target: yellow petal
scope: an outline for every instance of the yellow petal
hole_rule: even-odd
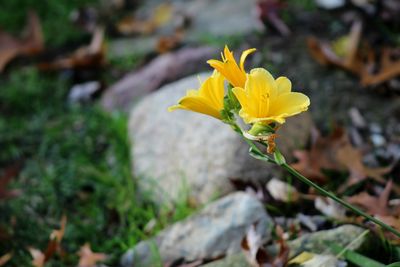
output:
[[[278,98],[274,102],[271,107],[270,113],[271,115],[288,117],[302,112],[307,110],[309,105],[310,105],[310,101],[308,97],[304,94],[295,92],[291,92],[291,93],[282,94],[278,96]]]
[[[189,96],[187,97],[183,97],[179,102],[179,106],[183,106],[183,109],[191,110],[192,111],[209,115],[218,119],[221,119],[220,111],[214,108],[211,104],[206,98],[202,97],[193,97]],[[174,111],[174,105],[172,108],[173,108]]]
[[[277,91],[275,81],[271,74],[266,70],[262,68],[252,69],[248,77],[245,85],[245,89],[251,100],[251,104],[250,102],[249,105],[254,106],[257,111],[256,117],[263,117],[269,114],[269,110],[270,102],[275,100],[277,95]]]
[[[254,48],[250,49],[249,49],[242,52],[240,59],[240,69],[244,72],[245,72],[244,67],[244,63],[248,55],[256,51],[256,49]]]
[[[221,74],[216,71],[214,71],[213,75],[206,80],[201,86],[199,90],[199,95],[205,98],[211,102],[213,107],[219,110],[223,109],[224,87],[224,80]]]
[[[280,77],[276,79],[276,83],[278,92],[278,95],[286,93],[290,93],[291,92],[291,88],[292,86],[291,82],[288,78],[284,77]]]
[[[221,69],[222,70],[223,70],[225,65],[224,64],[223,62],[218,60],[212,59],[211,59],[206,62],[213,68],[217,70],[222,73]]]

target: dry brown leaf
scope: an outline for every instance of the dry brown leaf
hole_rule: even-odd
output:
[[[362,29],[362,23],[359,21],[355,21],[352,26],[349,34],[346,38],[345,46],[343,49],[345,53],[344,57],[338,56],[334,51],[331,44],[324,42],[322,42],[313,37],[308,37],[307,43],[309,50],[314,59],[321,64],[326,65],[332,65],[340,67],[357,75],[360,75],[363,71],[363,65],[361,60],[357,52],[359,47]]]
[[[392,52],[390,48],[386,47],[381,50],[381,61],[376,63],[374,59],[372,60],[368,60],[367,64],[371,66],[378,64],[380,68],[378,72],[374,73],[365,70],[361,76],[361,84],[365,86],[375,85],[380,84],[391,79],[396,77],[400,75],[400,59],[394,60],[391,57]]]
[[[44,50],[44,45],[42,31],[40,21],[35,12],[29,12],[26,26],[24,32],[25,36],[21,38],[17,38],[1,30],[0,31],[0,72],[2,72],[7,64],[13,59],[19,55],[23,55],[27,56],[34,55],[39,53]]]
[[[392,189],[393,183],[390,179],[386,185],[384,190],[382,192],[379,197],[372,196],[366,192],[361,193],[348,198],[348,202],[363,207],[369,214],[378,215],[384,216],[393,215],[391,211],[388,206],[389,198],[390,193]]]
[[[80,257],[79,264],[78,262],[78,267],[95,267],[96,263],[100,261],[104,261],[107,257],[107,255],[103,253],[96,253],[92,251],[89,243],[87,243],[81,247],[79,252],[77,253]]]
[[[393,166],[384,167],[380,168],[372,168],[368,167],[363,164],[363,156],[360,150],[356,149],[351,143],[346,133],[345,136],[345,140],[340,148],[336,151],[336,157],[338,162],[343,165],[349,170],[350,174],[349,178],[339,191],[343,191],[347,187],[351,186],[360,182],[364,180],[369,177],[382,184],[386,184],[386,180],[383,176],[391,171]],[[396,186],[396,192],[398,189]]]
[[[156,45],[156,49],[158,53],[165,53],[170,51],[174,49],[180,45],[183,39],[183,31],[181,30],[177,30],[173,35],[167,36],[163,36],[159,38]]]
[[[336,152],[343,142],[343,138],[344,130],[337,127],[331,135],[327,137],[322,137],[318,131],[314,128],[312,135],[313,135],[311,147],[309,151],[295,151],[294,155],[299,161],[291,166],[294,168],[305,176],[314,181],[323,182],[327,182],[327,177],[320,171],[324,169],[343,170],[343,166],[335,159]]]
[[[50,235],[50,239],[46,249],[44,253],[40,250],[35,248],[29,248],[29,250],[33,258],[32,265],[36,267],[43,267],[48,260],[56,253],[57,253],[61,254],[62,250],[60,245],[65,232],[65,229],[67,221],[67,217],[63,214],[60,224],[61,226],[59,230],[53,230],[51,234]]]
[[[350,33],[347,37],[342,37],[341,40],[345,40],[345,47],[343,47],[344,56],[339,56],[340,53],[335,53],[335,50],[332,44],[320,41],[312,36],[308,38],[307,43],[310,53],[316,61],[323,65],[333,65],[344,69],[358,76],[362,85],[367,86],[377,85],[396,77],[400,74],[400,59],[392,59],[393,52],[397,52],[397,48],[384,47],[380,49],[377,49],[381,57],[376,57],[376,53],[370,46],[365,45],[364,49],[360,49],[362,26],[360,20],[353,23]]]
[[[95,67],[99,66],[104,65],[105,61],[104,31],[104,29],[99,27],[94,32],[91,42],[88,46],[81,47],[71,54],[62,58],[57,59],[52,62],[47,62],[38,64],[38,68],[42,70],[50,70],[65,69],[76,68]]]
[[[65,232],[65,229],[67,221],[67,217],[63,214],[60,224],[61,226],[59,230],[53,230],[50,236],[50,239],[47,247],[45,253],[45,257],[46,261],[52,257],[56,252],[61,253],[61,242]]]
[[[343,191],[348,187],[358,183],[368,178],[368,177],[382,184],[386,184],[386,180],[383,176],[391,171],[392,166],[380,168],[371,168],[364,165],[363,160],[363,156],[360,150],[354,147],[351,143],[345,130],[342,128],[337,127],[331,135],[327,137],[321,137],[318,132],[314,134],[314,138],[311,147],[310,151],[295,151],[294,153],[295,157],[299,160],[298,163],[292,164],[293,167],[307,177],[315,181],[325,182],[327,179],[321,171],[322,169],[342,171],[349,171],[349,178],[345,184],[340,187],[339,191]],[[400,188],[396,185],[393,185],[396,192],[400,192]]]
[[[0,266],[4,266],[12,257],[12,253],[10,252],[11,253],[7,253],[1,256],[0,259]]]
[[[134,34],[144,34],[144,35],[153,33],[158,28],[166,24],[171,20],[174,10],[173,6],[169,3],[162,3],[156,7],[148,19],[142,20],[135,18],[135,16],[129,16],[124,18],[116,24],[116,27],[120,33],[127,35]]]
[[[246,258],[251,265],[255,267],[283,267],[288,260],[289,254],[289,248],[284,238],[284,233],[282,228],[278,224],[276,227],[276,233],[278,237],[277,242],[279,245],[279,251],[278,255],[274,256],[269,255],[266,250],[263,246],[263,241],[261,237],[256,231],[256,224],[253,224],[248,231],[245,237],[242,239],[241,246]]]

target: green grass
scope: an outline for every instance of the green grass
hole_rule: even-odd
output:
[[[157,210],[146,195],[139,195],[131,175],[126,116],[121,114],[107,114],[95,106],[83,106],[71,105],[65,100],[71,83],[55,74],[42,74],[31,67],[10,72],[10,77],[2,77],[0,83],[0,148],[0,170],[14,163],[21,163],[23,167],[21,172],[9,187],[23,190],[22,194],[15,198],[0,202],[0,226],[6,229],[10,237],[0,243],[0,255],[13,250],[12,266],[28,266],[31,259],[26,247],[45,248],[52,229],[58,229],[61,215],[66,214],[68,218],[67,229],[62,245],[66,252],[66,257],[52,259],[50,266],[71,266],[76,264],[78,248],[88,241],[94,250],[110,254],[109,263],[117,264],[120,256],[126,249],[142,239],[152,235],[170,223],[185,217],[193,211],[183,198],[172,212]],[[143,228],[149,221],[161,215],[151,233],[144,233]]]
[[[93,250],[109,254],[107,264],[118,265],[120,255],[139,241],[152,236],[169,224],[185,217],[194,211],[185,198],[180,199],[173,210],[167,207],[157,208],[150,200],[150,196],[142,193],[138,193],[130,168],[131,163],[127,130],[127,117],[123,114],[107,114],[94,104],[80,105],[70,105],[67,100],[69,89],[73,84],[71,77],[64,72],[56,73],[41,73],[35,69],[12,65],[0,79],[0,175],[8,166],[17,163],[22,165],[22,170],[9,186],[10,189],[18,189],[23,192],[17,197],[0,201],[0,235],[5,231],[8,237],[0,241],[0,256],[9,252],[14,253],[9,266],[30,266],[31,258],[27,247],[34,247],[45,251],[51,231],[60,227],[60,218],[65,214],[68,219],[66,231],[62,244],[65,253],[63,257],[56,256],[45,266],[75,266],[78,259],[76,252],[87,242],[91,244]],[[35,10],[40,17],[47,47],[57,48],[78,42],[85,42],[82,38],[88,39],[88,35],[70,23],[69,16],[72,10],[89,5],[94,7],[100,2],[95,0],[64,0],[58,1],[8,0],[2,2],[0,13],[0,26],[5,30],[18,36],[24,26],[28,10]],[[136,66],[142,57],[138,56],[133,58],[120,58],[110,59],[109,67],[123,72]],[[108,81],[112,78],[107,70],[96,73],[99,80]],[[153,219],[157,218],[155,226],[149,231],[144,231],[146,224]]]
[[[55,47],[63,44],[67,42],[72,42],[86,35],[77,27],[72,24],[69,17],[72,11],[81,7],[96,5],[99,1],[97,0],[59,0],[55,1],[51,0],[43,0],[39,1],[31,0],[3,0],[1,4],[0,13],[0,25],[2,29],[15,34],[20,34],[26,22],[26,16],[28,11],[31,10],[37,12],[41,22],[45,38],[46,45],[49,47]]]

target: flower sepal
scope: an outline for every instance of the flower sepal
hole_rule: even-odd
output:
[[[257,136],[267,136],[275,133],[274,125],[271,125],[263,123],[254,123],[248,132],[250,135]]]

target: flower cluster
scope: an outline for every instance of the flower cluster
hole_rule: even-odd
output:
[[[247,73],[244,68],[244,63],[247,56],[257,49],[249,49],[243,52],[238,65],[232,53],[226,45],[223,54],[221,52],[222,61],[212,59],[206,62],[215,70],[213,74],[203,82],[198,90],[189,90],[186,95],[178,101],[178,104],[169,108],[170,111],[177,109],[183,109],[205,114],[221,120],[227,121],[227,114],[236,113],[243,119],[246,124],[256,125],[276,125],[283,124],[286,118],[300,113],[307,110],[310,103],[309,97],[301,93],[291,91],[292,86],[290,80],[285,77],[280,77],[276,79],[264,68],[256,68]],[[225,90],[225,80],[228,83],[227,90]]]

